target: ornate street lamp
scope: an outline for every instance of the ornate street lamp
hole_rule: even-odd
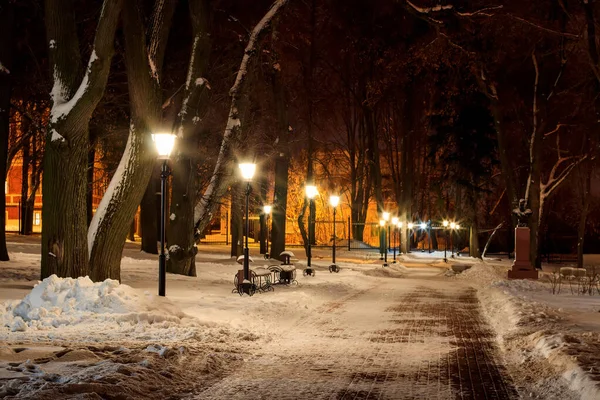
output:
[[[270,233],[269,224],[269,218],[272,211],[272,206],[270,205],[264,205],[263,210],[265,214],[266,219],[265,223],[266,229],[266,244],[265,255],[265,259],[269,259],[269,231]]]
[[[445,236],[444,256],[444,262],[447,262],[447,249],[448,233],[448,229],[449,221],[445,220],[444,219],[443,224]]]
[[[393,257],[393,263],[396,263],[396,249],[398,232],[398,228],[399,218],[397,217],[393,217],[392,219],[393,233],[392,239]]]
[[[161,209],[160,232],[159,276],[159,285],[158,292],[159,296],[166,296],[166,266],[165,243],[166,200],[167,186],[167,179],[170,174],[168,166],[168,160],[174,145],[175,139],[175,135],[168,133],[159,133],[151,135],[158,153],[158,159],[163,160],[161,171]]]
[[[339,268],[336,264],[336,209],[339,204],[340,200],[339,196],[332,195],[329,200],[331,205],[333,209],[333,235],[332,258],[332,264],[329,268],[330,273],[333,272],[339,272]]]
[[[303,275],[309,275],[314,276],[315,272],[311,265],[312,251],[312,241],[314,237],[314,224],[315,224],[313,212],[314,204],[314,198],[318,195],[318,191],[316,186],[312,185],[305,185],[305,191],[306,195],[309,200],[309,210],[308,233],[307,260],[307,268],[303,271]]]
[[[256,164],[252,163],[240,163],[239,166],[243,179],[247,182],[245,197],[245,240],[244,257],[243,270],[244,280],[242,283],[241,288],[244,293],[250,294],[251,286],[249,268],[249,247],[248,243],[249,231],[249,199],[251,188],[250,183],[256,171]]]

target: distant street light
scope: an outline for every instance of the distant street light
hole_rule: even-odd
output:
[[[339,204],[340,200],[339,196],[332,195],[330,198],[330,204],[333,208],[333,235],[332,258],[332,264],[329,268],[330,273],[333,272],[339,272],[339,268],[336,264],[336,209]]]
[[[443,224],[445,236],[444,256],[444,262],[447,262],[447,249],[448,233],[448,229],[449,221],[445,220],[444,219]]]
[[[383,267],[387,267],[388,266],[387,261],[387,245],[386,247],[387,242],[385,224],[386,226],[386,220],[381,218],[380,223],[380,227],[382,228],[383,236],[383,244],[384,262]],[[388,213],[388,217],[389,219],[389,215]]]
[[[265,224],[266,226],[266,242],[265,255],[265,259],[269,259],[269,235],[270,231],[269,226],[269,218],[272,211],[272,206],[270,205],[264,205],[263,210],[265,214],[266,218]]]
[[[313,213],[314,203],[314,198],[318,195],[318,191],[316,186],[312,185],[305,185],[305,191],[306,195],[309,200],[309,210],[308,233],[307,260],[307,267],[303,273],[305,276],[308,275],[314,276],[315,272],[311,265],[312,251],[312,241],[314,237],[314,217]]]
[[[167,163],[175,141],[175,135],[168,133],[160,133],[158,134],[153,134],[152,137],[158,152],[158,159],[162,159],[163,161],[161,172],[161,210],[160,233],[159,275],[159,285],[158,292],[159,296],[166,296],[166,266],[165,243],[166,200],[167,186],[167,179],[170,173]]]
[[[250,294],[251,290],[251,286],[249,268],[249,246],[248,242],[249,232],[249,199],[251,188],[250,183],[256,171],[256,164],[252,163],[240,163],[239,166],[243,179],[247,182],[245,197],[245,237],[244,260],[243,266],[244,280],[241,286],[243,292]]]

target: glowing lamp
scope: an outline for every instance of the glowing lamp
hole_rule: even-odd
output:
[[[265,214],[270,214],[272,210],[272,206],[270,205],[264,205],[263,210]]]
[[[423,222],[423,223],[420,224],[420,228],[424,230],[425,229],[427,228],[427,224]]]
[[[379,221],[380,226],[383,226],[381,227],[385,226],[386,221],[382,219]]]
[[[338,196],[330,196],[330,197],[329,201],[331,206],[335,208],[336,207],[338,206],[340,201],[340,197]]]
[[[242,176],[244,180],[248,181],[252,180],[256,170],[256,164],[252,163],[240,163],[239,166]]]
[[[443,226],[446,227],[448,227],[449,223],[447,220],[444,220],[443,222]]]
[[[152,134],[152,138],[155,144],[160,159],[168,159],[173,148],[175,139],[175,135],[168,133],[160,133],[156,134]]]
[[[305,187],[306,195],[309,199],[313,199],[318,195],[318,191],[316,186],[312,185],[306,185]]]
[[[398,225],[399,220],[398,217],[393,217],[392,220],[392,224],[394,225]]]

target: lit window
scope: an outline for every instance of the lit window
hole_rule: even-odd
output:
[[[39,226],[41,222],[41,213],[39,212],[35,212],[34,215],[34,225]]]

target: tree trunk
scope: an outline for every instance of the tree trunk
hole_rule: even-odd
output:
[[[92,220],[94,212],[93,211],[94,184],[95,154],[95,147],[92,142],[88,153],[87,180],[87,209],[87,221],[88,227]]]
[[[54,274],[63,277],[75,277],[88,275],[88,247],[86,237],[87,225],[86,202],[89,121],[95,108],[103,95],[107,80],[113,52],[113,44],[121,7],[121,0],[105,0],[103,5],[94,40],[93,50],[85,69],[81,68],[81,59],[73,3],[68,0],[46,0],[46,15],[47,39],[50,44],[49,55],[51,69],[53,73],[52,105],[44,159],[42,252],[41,257],[41,279]]]
[[[583,268],[583,255],[585,234],[587,218],[589,210],[591,185],[592,169],[592,160],[587,160],[581,167],[580,169],[583,173],[583,181],[584,179],[582,190],[581,212],[578,225],[577,236],[578,239],[577,244],[577,265],[579,268]]]
[[[20,215],[21,219],[20,224],[20,234],[25,235],[29,234],[27,231],[29,224],[28,218],[29,214],[27,208],[27,200],[29,196],[29,166],[31,161],[30,148],[30,137],[23,143],[22,152],[22,173],[21,177],[22,181],[20,207]],[[27,123],[23,125],[26,129],[30,129]]]
[[[198,144],[199,128],[196,121],[202,120],[209,104],[208,91],[208,83],[202,76],[206,73],[211,46],[209,23],[210,19],[208,13],[209,8],[205,0],[191,0],[189,4],[189,11],[192,23],[193,33],[193,40],[187,78],[184,93],[184,98],[177,123],[178,129],[178,143],[174,151],[172,196],[169,229],[169,256],[167,260],[167,271],[173,273],[189,276],[196,276],[195,257],[197,251],[194,227],[194,209],[197,191],[196,166],[198,161],[195,155]]]
[[[150,180],[147,186],[140,205],[141,245],[141,251],[150,254],[158,254],[157,241],[158,243],[158,224],[160,212],[157,200],[157,191],[159,191],[157,184],[158,176],[156,167],[154,170]]]
[[[10,120],[11,76],[10,78],[10,69],[12,68],[13,50],[13,31],[14,11],[12,2],[4,2],[0,7],[0,41],[0,61],[4,67],[0,72],[0,174],[3,178],[3,182],[6,181],[7,169],[8,143]],[[6,234],[5,230],[6,222],[6,214],[5,185],[1,185],[0,194],[0,261],[9,261],[8,252],[6,246]]]
[[[152,174],[156,153],[150,134],[159,131],[161,115],[161,95],[159,83],[159,72],[153,64],[157,61],[148,49],[153,43],[146,45],[141,2],[127,1],[123,10],[125,46],[126,50],[125,54],[131,110],[130,127],[128,141],[118,167],[91,223],[88,233],[88,242],[90,266],[90,278],[95,281],[101,281],[108,278],[120,280],[120,266],[123,247],[136,212]],[[156,38],[158,44],[168,39],[168,30],[164,36]],[[161,13],[154,18],[163,18]]]

